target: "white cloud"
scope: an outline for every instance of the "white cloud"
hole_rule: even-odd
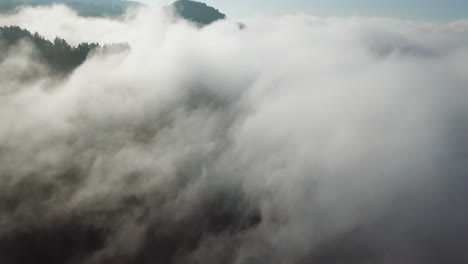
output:
[[[67,221],[102,228],[106,236],[106,244],[88,255],[90,263],[121,260],[125,261],[168,260],[156,243],[171,245],[164,235],[173,236],[182,252],[173,261],[203,260],[208,263],[218,263],[221,258],[236,263],[309,263],[323,257],[325,262],[344,258],[353,263],[368,261],[375,263],[457,263],[468,257],[462,248],[463,236],[468,235],[467,215],[460,200],[466,196],[460,186],[466,186],[468,82],[466,64],[468,41],[465,24],[428,24],[373,18],[319,18],[299,16],[247,21],[246,30],[239,30],[235,23],[226,20],[198,30],[184,22],[173,24],[170,17],[156,9],[145,10],[121,20],[79,18],[64,7],[57,6],[50,8],[26,9],[15,15],[0,17],[0,24],[16,24],[51,38],[59,35],[74,44],[84,41],[101,42],[128,42],[132,48],[128,53],[92,56],[65,81],[22,83],[13,76],[0,79],[0,85],[21,85],[17,91],[0,95],[0,153],[1,197],[11,200],[11,206],[0,207],[10,218],[3,221],[0,238],[15,228]],[[205,225],[223,224],[211,207],[223,200],[227,189],[248,200],[246,205],[236,198],[237,206],[260,208],[262,222],[242,232],[217,233]],[[12,64],[3,62],[0,73],[7,72]],[[184,241],[195,241],[195,248],[185,245]],[[25,184],[34,190],[25,192]]]

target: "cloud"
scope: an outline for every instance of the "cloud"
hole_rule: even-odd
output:
[[[468,40],[464,24],[423,24],[404,21],[369,18],[321,18],[298,16],[246,21],[247,29],[239,30],[235,22],[223,21],[201,29],[184,22],[173,23],[170,16],[157,9],[146,9],[120,20],[81,19],[63,6],[48,8],[25,9],[14,15],[0,17],[0,24],[16,24],[51,38],[59,35],[74,44],[84,41],[103,42],[128,42],[132,50],[108,54],[94,54],[65,81],[46,76],[24,82],[18,74],[6,74],[13,70],[26,72],[36,63],[27,46],[7,55],[0,68],[0,87],[8,87],[8,93],[0,92],[0,126],[0,263],[27,263],[40,261],[51,263],[322,263],[462,263],[468,259],[464,246],[468,233],[468,214],[465,207],[467,179],[468,85]]]

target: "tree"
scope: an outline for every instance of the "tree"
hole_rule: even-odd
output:
[[[80,43],[78,46],[74,47],[68,44],[66,40],[56,37],[52,43],[37,33],[32,34],[26,30],[16,26],[5,26],[0,28],[0,42],[4,44],[0,46],[0,52],[6,54],[10,48],[15,46],[21,41],[27,41],[34,45],[38,52],[40,59],[45,63],[50,66],[53,71],[60,74],[67,74],[83,63],[93,49],[100,48],[99,44],[95,43]]]

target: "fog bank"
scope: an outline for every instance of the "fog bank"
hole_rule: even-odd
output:
[[[35,59],[33,46],[25,43],[0,57],[0,263],[7,263],[330,263],[444,263],[463,264],[467,262],[468,214],[466,207],[468,177],[468,39],[466,23],[432,24],[374,18],[319,18],[302,15],[246,21],[247,27],[241,31],[233,21],[221,21],[200,29],[184,21],[174,22],[170,14],[155,8],[137,11],[119,20],[81,18],[62,6],[48,8],[25,9],[14,15],[0,16],[0,25],[16,24],[52,39],[57,35],[74,44],[84,41],[106,43],[127,42],[132,49],[119,52],[94,54],[65,80],[57,80],[47,74],[47,67]],[[26,81],[21,77],[32,68],[42,71],[41,78]]]

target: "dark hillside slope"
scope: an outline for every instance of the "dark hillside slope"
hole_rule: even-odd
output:
[[[82,43],[75,47],[70,46],[65,40],[58,37],[52,42],[45,39],[37,33],[33,34],[26,30],[16,26],[5,26],[0,28],[0,64],[2,61],[2,57],[7,54],[10,49],[18,45],[22,40],[30,43],[34,46],[38,53],[39,60],[50,67],[53,72],[60,74],[67,74],[83,63],[92,49],[100,46],[95,43]]]
[[[208,25],[218,20],[225,19],[226,15],[220,12],[219,10],[209,6],[204,3],[188,0],[179,0],[171,4],[176,14],[177,15],[183,18],[196,23],[200,25]]]

